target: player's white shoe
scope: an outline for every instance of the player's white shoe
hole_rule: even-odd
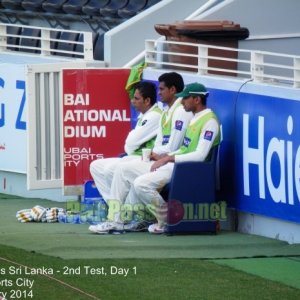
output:
[[[161,226],[157,223],[150,225],[148,228],[149,233],[156,234],[161,234],[166,232],[166,228],[165,226]]]
[[[89,230],[94,233],[102,234],[106,234],[114,231],[123,232],[124,230],[124,225],[123,223],[109,222],[105,222],[98,224],[89,226]]]

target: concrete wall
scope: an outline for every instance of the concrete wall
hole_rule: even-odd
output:
[[[145,11],[109,31],[105,34],[104,43],[105,48],[104,53],[104,59],[107,64],[112,67],[122,67],[145,49],[145,39],[155,39],[161,37],[154,29],[154,24],[169,24],[178,21],[183,20],[208,1],[206,0],[190,0],[186,1],[178,0],[164,0]]]
[[[289,0],[285,1],[275,0],[253,0],[249,1],[241,0],[225,0],[225,1],[198,16],[196,19],[202,20],[229,20],[249,29],[250,35],[248,39],[244,41],[240,41],[239,48],[246,49],[255,49],[290,54],[299,55],[300,51],[300,20],[299,16],[300,6],[300,1],[296,0]]]

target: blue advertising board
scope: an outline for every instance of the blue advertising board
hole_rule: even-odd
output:
[[[236,207],[241,210],[296,222],[300,222],[300,149],[299,145],[300,129],[300,120],[298,114],[300,110],[300,101],[292,100],[270,96],[241,93],[238,101],[236,117],[236,133],[235,137],[236,145],[236,186],[237,190]]]
[[[300,119],[298,115],[300,108],[300,90],[295,88],[253,83],[251,79],[247,81],[223,79],[192,74],[183,74],[185,83],[200,82],[206,86],[209,92],[208,105],[216,112],[221,124],[221,142],[218,161],[219,181],[218,201],[227,201],[227,206],[241,211],[292,222],[300,223]],[[146,69],[144,79],[153,80],[159,76],[157,72]]]

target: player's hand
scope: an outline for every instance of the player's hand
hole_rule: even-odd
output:
[[[153,152],[151,152],[150,159],[150,160],[157,161],[166,156],[168,154],[160,154],[160,155]]]
[[[167,155],[162,158],[158,160],[153,163],[150,170],[151,172],[155,171],[162,166],[170,162],[174,162],[174,156],[171,156]]]

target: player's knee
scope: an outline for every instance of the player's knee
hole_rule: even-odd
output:
[[[110,168],[104,167],[101,172],[105,178],[107,178],[112,177],[113,173]]]
[[[97,159],[99,160],[95,160],[90,163],[90,172],[92,175],[92,176],[96,175],[95,176],[102,174],[106,167],[104,161],[104,160]]]
[[[92,175],[96,173],[96,160],[95,160],[91,162],[89,167],[90,171],[90,172]]]
[[[128,174],[129,173],[131,168],[130,165],[128,167],[127,163],[121,163],[119,164],[115,167],[114,174],[118,174],[124,178],[127,178]]]

